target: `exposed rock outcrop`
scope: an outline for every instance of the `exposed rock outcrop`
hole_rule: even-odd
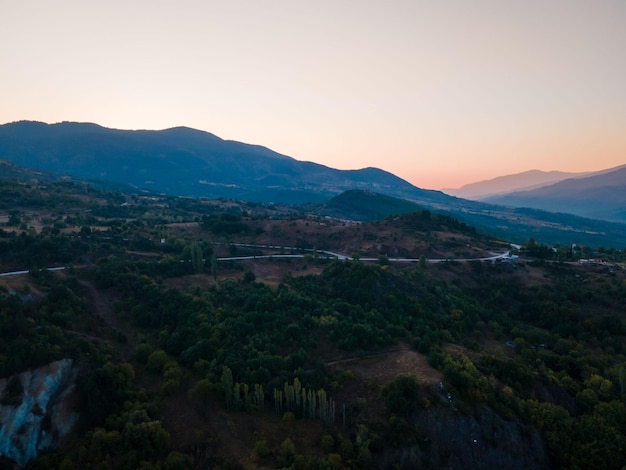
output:
[[[539,470],[553,467],[545,443],[536,429],[515,421],[505,421],[487,406],[477,406],[472,413],[462,413],[452,406],[434,406],[428,411],[423,410],[412,417],[411,422],[418,430],[421,440],[413,446],[396,449],[387,449],[377,456],[377,467],[382,468],[399,468],[408,469],[439,468],[453,470],[482,469],[493,468],[526,470],[530,469]]]
[[[0,455],[15,461],[18,465],[23,466],[38,455],[41,451],[55,447],[61,439],[71,431],[78,419],[78,415],[72,408],[72,401],[77,372],[71,359],[63,359],[43,367],[0,380]]]

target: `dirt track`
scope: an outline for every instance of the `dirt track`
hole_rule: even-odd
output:
[[[111,307],[111,301],[100,291],[94,286],[93,282],[83,279],[78,282],[88,290],[90,304],[93,309],[93,313],[102,319],[107,326],[114,330],[122,332],[128,332],[128,327],[118,317]],[[133,340],[132,336],[127,335],[127,342],[118,342],[118,347],[124,359],[128,360],[132,354],[133,346]]]

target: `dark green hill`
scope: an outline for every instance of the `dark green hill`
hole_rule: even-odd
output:
[[[350,190],[332,198],[321,206],[321,212],[325,215],[353,220],[370,221],[380,220],[392,215],[402,214],[420,211],[423,207],[409,201],[368,191],[354,190]]]

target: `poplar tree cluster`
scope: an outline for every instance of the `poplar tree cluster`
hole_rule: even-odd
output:
[[[335,401],[330,397],[328,397],[326,391],[322,388],[317,390],[307,389],[303,387],[299,379],[295,378],[292,384],[285,382],[282,390],[275,388],[273,394],[275,411],[279,413],[288,412],[293,412],[302,417],[314,419],[319,419],[325,422],[334,422],[335,418]]]
[[[233,377],[231,369],[225,366],[222,373],[221,380],[225,396],[226,407],[230,408],[234,407],[240,409],[261,411],[264,407],[265,397],[262,384],[255,384],[251,387],[246,383],[233,382]]]

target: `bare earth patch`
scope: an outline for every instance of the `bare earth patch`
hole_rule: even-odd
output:
[[[358,377],[366,381],[372,381],[382,386],[394,380],[400,375],[406,374],[414,376],[418,382],[429,383],[436,383],[440,381],[442,377],[442,373],[429,365],[425,356],[408,348],[400,349],[388,352],[377,353],[361,358],[351,358],[328,363],[328,366],[336,370],[349,370]]]
[[[0,278],[0,285],[6,286],[7,289],[19,292],[25,295],[30,295],[37,298],[43,298],[47,294],[39,290],[36,283],[29,274],[19,274],[21,275],[9,276]]]

